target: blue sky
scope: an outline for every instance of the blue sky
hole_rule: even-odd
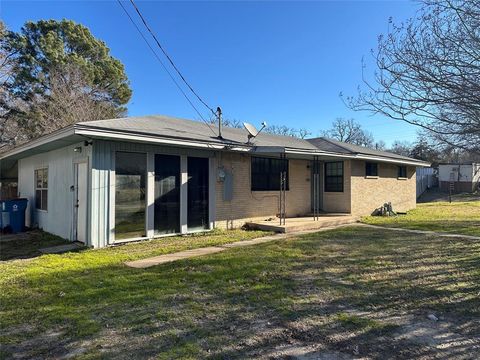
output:
[[[259,125],[263,121],[272,124],[306,128],[316,135],[338,117],[353,117],[376,137],[390,143],[395,140],[414,140],[417,128],[381,117],[349,110],[340,99],[339,93],[355,94],[361,81],[361,60],[364,56],[368,64],[367,72],[373,72],[370,50],[375,48],[378,34],[387,33],[389,16],[399,22],[414,15],[417,4],[409,1],[376,1],[244,2],[223,1],[203,2],[136,1],[138,5],[162,43],[191,84],[212,107],[221,106],[225,116]],[[0,16],[11,30],[18,30],[28,20],[68,18],[83,24],[89,28],[94,35],[107,43],[113,55],[123,62],[133,90],[133,96],[128,106],[130,115],[164,114],[188,118],[198,118],[150,52],[116,1],[69,1],[59,2],[41,1],[31,2],[2,0]],[[209,112],[198,105],[206,117]]]

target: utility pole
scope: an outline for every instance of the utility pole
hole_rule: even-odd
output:
[[[218,138],[222,139],[222,120],[221,115],[222,117],[222,111],[220,107],[217,107],[217,112],[218,130]]]

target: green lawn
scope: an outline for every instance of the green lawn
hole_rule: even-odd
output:
[[[292,348],[298,353],[337,357],[396,358],[458,358],[478,355],[480,343],[480,242],[352,226],[249,247],[230,249],[218,254],[175,262],[145,269],[134,269],[123,266],[124,261],[197,246],[200,238],[173,238],[106,249],[39,257],[29,260],[14,260],[0,263],[1,305],[0,320],[2,356],[8,358],[14,354],[19,358],[59,358],[67,355],[82,359],[205,358],[287,358]],[[205,236],[200,240],[206,244],[220,243],[259,235],[254,233],[236,231]],[[433,313],[441,319],[436,323],[426,318]]]
[[[30,231],[26,237],[20,236],[18,240],[2,241],[0,243],[0,261],[24,258],[26,259],[42,255],[41,254],[38,249],[47,247],[65,244],[69,243],[61,238],[42,231]]]
[[[410,211],[405,215],[401,215],[389,217],[374,216],[370,216],[362,218],[363,223],[392,227],[397,227],[422,230],[427,230],[476,236],[480,236],[480,201],[470,201],[468,202],[438,202],[418,204],[416,209]]]

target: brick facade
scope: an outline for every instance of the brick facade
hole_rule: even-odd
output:
[[[403,212],[416,208],[416,168],[411,166],[407,166],[407,178],[401,179],[397,178],[398,171],[398,166],[394,164],[384,163],[378,163],[378,178],[367,178],[365,175],[365,161],[356,160],[351,162],[351,192],[352,196],[351,201],[351,210],[353,215],[369,215],[375,210],[387,202],[391,202],[394,211]]]
[[[216,167],[224,169],[233,175],[233,196],[231,201],[223,201],[224,183],[216,180],[216,227],[223,228],[232,228],[241,226],[246,222],[275,217],[279,212],[279,191],[251,191],[251,156],[246,154],[230,153],[216,153]],[[303,216],[310,213],[311,207],[310,172],[309,161],[289,159],[289,189],[286,195],[286,209],[287,217]]]
[[[404,212],[416,207],[416,184],[415,167],[407,166],[407,178],[401,179],[397,178],[398,170],[397,164],[378,163],[378,177],[368,179],[365,175],[365,162],[358,160],[344,160],[344,192],[324,192],[323,183],[324,170],[322,165],[322,209],[326,212],[351,213],[353,215],[368,215],[387,202],[391,202],[395,211]],[[224,183],[216,179],[216,228],[234,228],[242,226],[248,221],[264,220],[270,217],[275,217],[279,212],[279,191],[251,191],[251,156],[247,154],[229,153],[216,153],[215,168],[222,168],[233,175],[233,196],[231,201],[224,201]],[[310,161],[289,159],[289,189],[286,196],[287,210],[287,217],[305,216],[311,213],[311,182]]]
[[[351,172],[351,160],[345,160],[343,165],[344,171],[344,192],[325,192],[324,184],[322,187],[323,194],[322,203],[322,210],[326,212],[343,213],[351,213],[351,182],[350,178]],[[321,176],[324,177],[324,167],[322,167],[322,171]]]

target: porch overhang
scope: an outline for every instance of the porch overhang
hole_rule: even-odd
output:
[[[323,160],[350,159],[359,160],[380,162],[414,166],[419,167],[427,167],[431,166],[431,163],[423,161],[410,159],[410,160],[385,157],[358,153],[352,154],[339,153],[316,150],[310,150],[298,149],[283,147],[273,147],[259,146],[254,148],[251,152],[271,156],[282,154],[287,154],[288,158],[312,160],[316,155],[319,160]]]

